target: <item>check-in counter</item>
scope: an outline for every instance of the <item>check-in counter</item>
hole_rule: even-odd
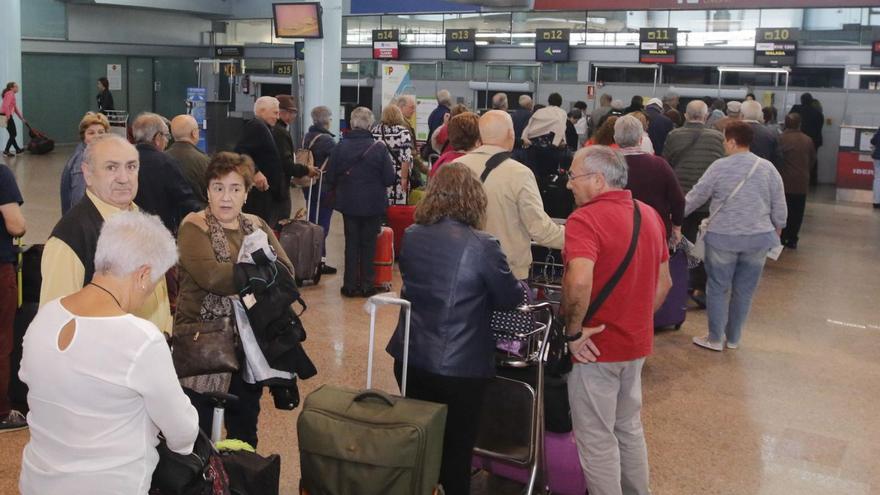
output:
[[[871,140],[878,128],[859,125],[849,125],[845,124],[841,126],[839,148],[837,162],[837,200],[872,203],[872,189],[874,174]]]

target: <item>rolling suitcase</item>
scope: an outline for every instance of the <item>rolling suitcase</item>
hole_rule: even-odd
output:
[[[669,269],[673,284],[663,304],[654,315],[654,329],[672,327],[680,329],[686,318],[686,313],[688,297],[688,265],[687,256],[684,249],[678,249],[671,254],[669,261]]]
[[[296,219],[285,221],[278,240],[294,267],[297,286],[302,286],[305,281],[317,286],[322,276],[322,255],[324,240],[324,231],[322,227],[308,221],[310,217],[311,197],[312,188],[309,188],[309,196],[307,200],[307,208],[306,219]],[[318,183],[318,192],[319,196],[323,178],[323,174]]]
[[[395,257],[395,252],[396,240],[391,228],[387,227],[382,227],[378,236],[374,261],[374,286],[388,292],[391,289],[393,264]]]
[[[359,391],[327,385],[321,386],[305,399],[302,412],[297,422],[302,477],[300,487],[301,494],[316,495],[431,495],[436,492],[439,476],[447,408],[443,405],[406,398],[408,351],[411,308],[409,302],[384,295],[370,297],[371,323],[367,369],[367,390]],[[401,388],[402,396],[393,396],[371,388],[377,305],[400,305],[405,313],[404,362]]]
[[[414,223],[414,215],[416,207],[407,205],[396,205],[388,207],[386,212],[388,225],[393,231],[394,239],[394,255],[399,257],[403,243],[403,237],[406,229]]]
[[[37,154],[37,155],[49,153],[55,148],[55,142],[40,131],[33,128],[28,124],[26,124],[29,131],[30,140],[27,146],[28,151],[32,154]]]

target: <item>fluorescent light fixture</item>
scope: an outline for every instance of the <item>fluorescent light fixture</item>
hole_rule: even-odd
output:
[[[753,67],[719,66],[718,69],[719,72],[731,72],[754,73],[770,73],[785,74],[790,73],[790,69],[786,67],[781,68],[763,67]]]
[[[855,70],[853,71],[849,71],[848,70],[847,75],[865,76],[880,76],[880,70]]]
[[[488,61],[485,65],[494,66],[522,67],[542,67],[542,64],[537,62],[515,62],[493,61]]]
[[[591,67],[598,68],[624,68],[647,69],[659,69],[659,64],[639,64],[617,63],[593,63]]]

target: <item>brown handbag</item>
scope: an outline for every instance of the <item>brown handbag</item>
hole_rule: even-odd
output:
[[[179,378],[194,376],[237,371],[240,367],[237,350],[238,344],[237,333],[235,323],[230,317],[195,323],[181,324],[174,325],[171,340],[173,363]]]

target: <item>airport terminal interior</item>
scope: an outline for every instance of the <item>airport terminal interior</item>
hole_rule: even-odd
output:
[[[551,94],[559,94],[566,113],[579,101],[586,103],[585,119],[598,107],[603,93],[623,102],[678,95],[680,113],[693,100],[755,101],[778,112],[770,124],[781,123],[806,92],[822,104],[821,138],[798,245],[765,264],[739,347],[711,353],[691,341],[708,333],[707,311],[690,300],[682,326],[658,329],[642,372],[642,415],[650,472],[650,492],[656,495],[748,495],[880,495],[880,422],[876,417],[880,379],[880,213],[871,140],[880,125],[880,3],[864,0],[473,0],[332,0],[295,3],[312,9],[316,18],[284,17],[271,0],[0,0],[0,83],[17,82],[17,107],[32,129],[54,141],[54,150],[4,154],[0,159],[12,172],[23,196],[24,245],[44,244],[61,217],[60,176],[80,139],[78,125],[85,112],[96,111],[96,80],[105,76],[116,105],[108,115],[112,131],[126,135],[138,114],[151,111],[170,119],[187,112],[195,117],[201,132],[200,148],[208,153],[233,150],[253,112],[257,97],[290,94],[300,112],[289,128],[296,148],[311,125],[310,110],[322,104],[332,111],[331,131],[341,137],[356,107],[370,107],[376,116],[400,94],[415,95],[414,139],[421,145],[428,137],[428,116],[437,106],[437,91],[448,90],[453,100],[480,114],[491,107],[494,94],[506,92],[511,112],[525,94],[544,106]],[[342,214],[334,212],[326,242],[326,262],[340,270],[300,289],[308,308],[301,318],[309,337],[302,345],[318,369],[317,376],[297,382],[302,399],[325,384],[363,390],[366,384],[371,317],[365,299],[342,297],[345,240]],[[258,454],[281,456],[280,494],[299,494],[301,473],[297,421],[303,405],[291,411],[275,409],[272,396],[262,395]],[[398,310],[385,306],[378,310],[373,388],[399,394],[386,345],[398,322]],[[23,451],[31,436],[24,430],[0,433],[0,493],[18,493]],[[474,471],[470,493],[524,493],[523,485],[491,470]],[[15,116],[19,142],[26,149],[34,138]],[[301,189],[292,187],[292,215],[306,206]],[[399,295],[402,284],[399,266],[394,264],[390,291]],[[496,403],[494,413],[504,414],[506,404]]]

